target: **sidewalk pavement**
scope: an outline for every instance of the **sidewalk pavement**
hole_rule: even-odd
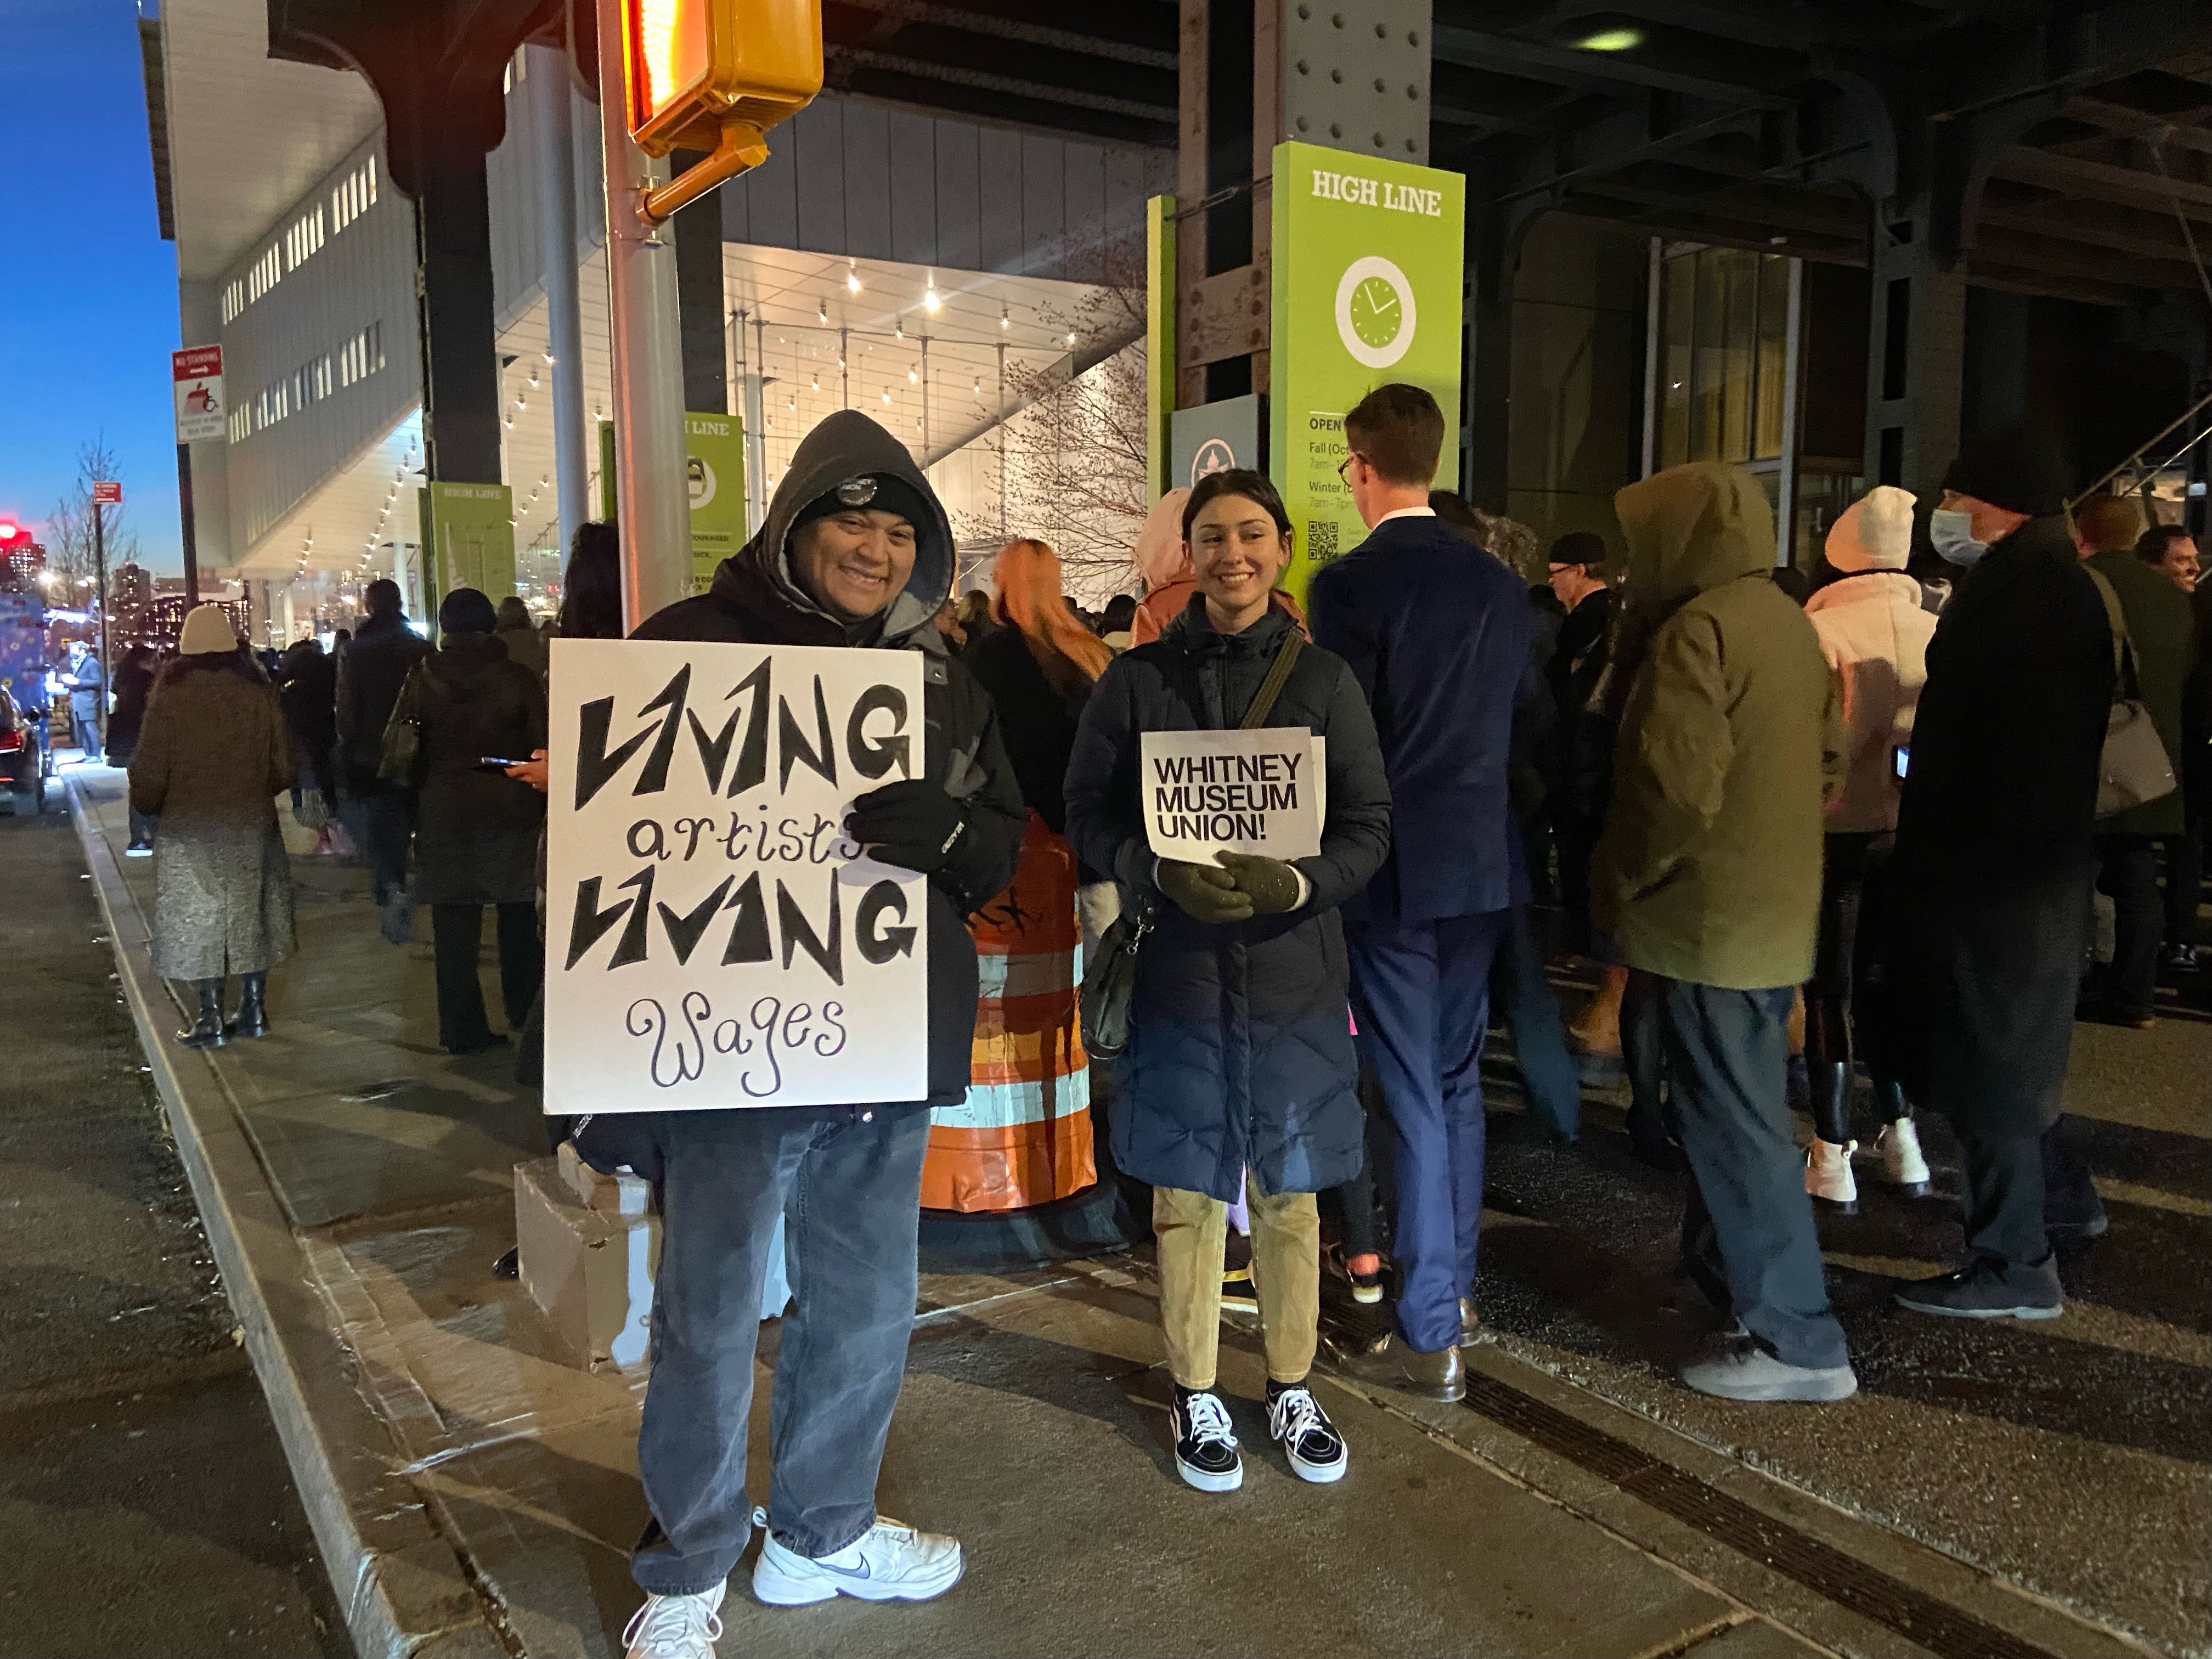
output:
[[[1431,1406],[1323,1379],[1322,1395],[1352,1448],[1348,1479],[1322,1489],[1293,1480],[1265,1442],[1256,1333],[1232,1333],[1222,1364],[1248,1442],[1247,1486],[1226,1498],[1190,1492],[1172,1473],[1150,1261],[1141,1254],[1006,1276],[927,1274],[880,1490],[885,1512],[961,1536],[970,1564],[963,1585],[935,1604],[770,1612],[732,1589],[724,1652],[1050,1655],[1478,1653],[1767,1658],[1814,1653],[2116,1656],[2143,1649],[1965,1561],[1848,1513],[1638,1412],[1622,1409],[1496,1346],[1475,1351],[1468,1407]],[[611,1656],[635,1601],[625,1556],[644,1519],[633,1455],[642,1376],[585,1373],[567,1360],[520,1286],[489,1271],[513,1238],[512,1165],[544,1150],[535,1098],[512,1085],[507,1050],[453,1060],[436,1049],[428,948],[383,944],[358,871],[296,855],[301,950],[270,977],[271,1035],[202,1054],[177,1047],[178,1004],[147,958],[151,864],[125,860],[121,775],[87,767],[71,775],[71,799],[133,1013],[360,1653],[369,1656]],[[776,1327],[763,1328],[755,1444],[763,1448]]]

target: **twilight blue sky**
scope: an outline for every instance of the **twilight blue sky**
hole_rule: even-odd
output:
[[[173,249],[158,234],[134,0],[0,0],[0,343],[10,395],[0,400],[0,514],[39,523],[72,481],[78,447],[104,432],[126,490],[126,524],[138,534],[149,568],[175,572],[180,566],[169,353],[179,345]]]

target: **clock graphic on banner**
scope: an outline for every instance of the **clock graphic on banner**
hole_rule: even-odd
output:
[[[1353,260],[1340,276],[1335,296],[1335,323],[1341,343],[1355,361],[1368,368],[1381,368],[1393,366],[1404,356],[1413,343],[1418,323],[1413,287],[1396,264],[1383,257],[1370,255]]]

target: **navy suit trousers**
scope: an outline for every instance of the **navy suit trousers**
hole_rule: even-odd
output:
[[[1402,1278],[1396,1316],[1403,1339],[1416,1351],[1432,1353],[1456,1345],[1461,1332],[1458,1298],[1471,1292],[1476,1270],[1486,1150],[1480,1071],[1492,963],[1510,926],[1510,912],[1499,911],[1414,923],[1349,923],[1346,929],[1360,1044],[1382,1089],[1389,1117],[1397,1191],[1394,1250]]]

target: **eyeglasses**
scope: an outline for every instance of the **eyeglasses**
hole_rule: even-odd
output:
[[[1372,466],[1367,458],[1357,452],[1348,452],[1344,460],[1340,462],[1336,471],[1340,480],[1348,483],[1347,471],[1350,465],[1356,459]]]

